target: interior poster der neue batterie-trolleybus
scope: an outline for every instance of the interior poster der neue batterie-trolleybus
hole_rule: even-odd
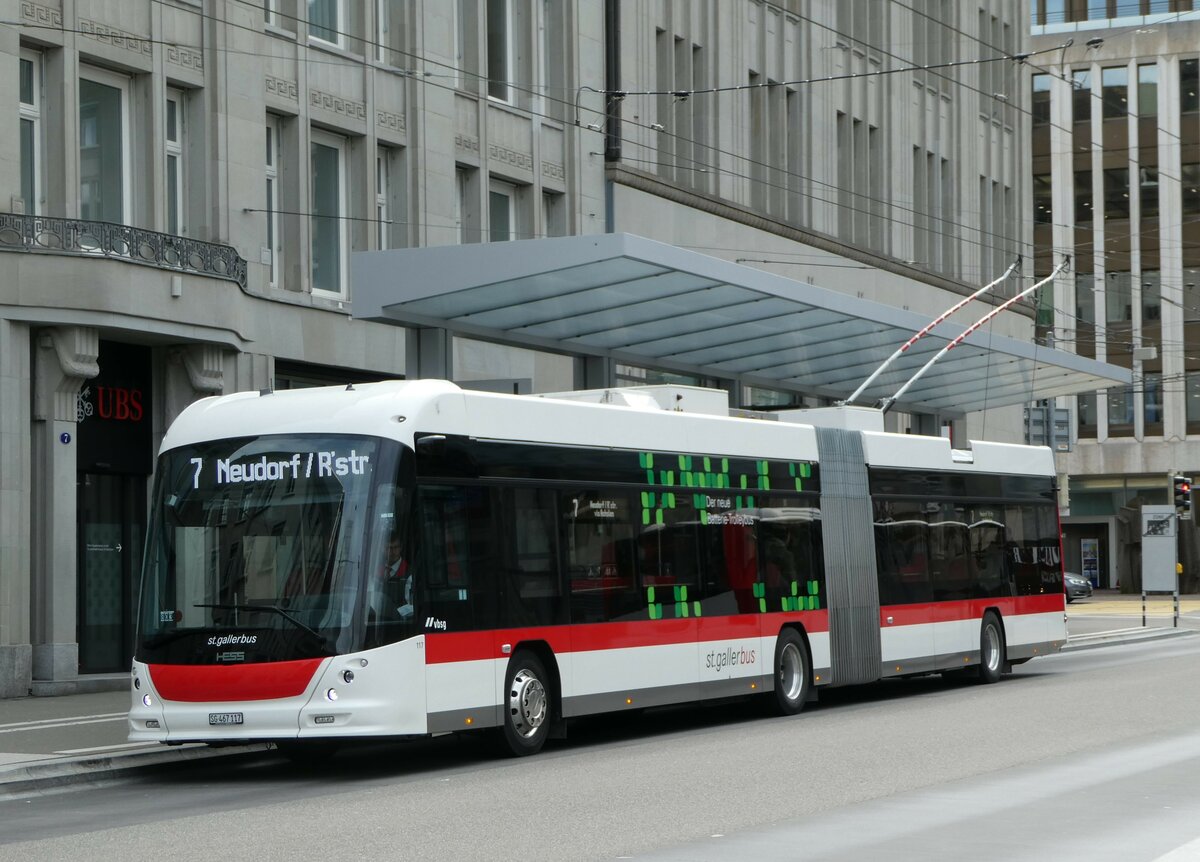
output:
[[[938,671],[995,681],[1013,665],[1056,650],[1066,639],[1054,462],[1047,448],[977,442],[956,451],[947,439],[883,433],[880,411],[855,407],[799,412],[779,422],[663,409],[648,392],[611,391],[625,406],[585,402],[588,392],[548,398],[467,392],[449,382],[418,380],[208,398],[186,408],[161,445],[145,559],[134,664],[130,740],[170,743],[269,740],[298,751],[351,738],[416,736],[491,728],[512,754],[534,754],[570,717],[753,694],[784,715],[798,713],[820,688]],[[666,406],[703,402],[712,393],[673,386]]]

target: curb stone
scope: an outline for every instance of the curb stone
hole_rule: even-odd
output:
[[[92,782],[100,783],[123,777],[134,772],[186,762],[202,761],[217,757],[238,756],[245,757],[256,756],[273,751],[274,746],[268,743],[221,747],[210,747],[202,744],[127,753],[73,758],[57,758],[30,762],[0,769],[0,801],[70,785]]]

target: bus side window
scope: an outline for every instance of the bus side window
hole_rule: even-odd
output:
[[[963,505],[955,503],[942,503],[936,510],[929,513],[928,545],[929,549],[929,576],[933,599],[937,601],[963,599],[969,597],[971,586],[969,543],[969,512]]]
[[[1007,505],[1005,517],[1007,554],[1012,567],[1012,577],[1014,593],[1020,596],[1059,592],[1061,588],[1059,572],[1059,549],[1056,514],[1053,506],[1038,501]]]
[[[637,539],[637,566],[650,619],[691,616],[691,602],[697,599],[699,560],[698,534],[700,513],[694,508],[692,495],[680,493],[670,496],[655,492],[646,492],[641,499],[641,524]]]
[[[633,514],[636,510],[640,519],[640,506],[635,507],[636,499],[626,492],[606,491],[564,491],[559,497],[567,575],[571,596],[571,621],[577,623],[601,622],[622,619],[646,619],[646,608],[638,587],[634,569]]]
[[[706,617],[759,612],[755,588],[758,578],[758,546],[754,523],[755,515],[753,510],[738,510],[735,498],[721,497],[723,502],[714,509],[710,509],[707,523],[701,523],[699,530],[700,556],[703,574],[700,600],[702,616]],[[706,495],[710,501],[717,498],[712,492]]]
[[[419,533],[414,558],[418,596],[414,603],[417,615],[433,622],[433,631],[462,631],[489,627],[495,623],[495,590],[490,571],[497,558],[490,489],[476,486],[426,486],[419,489],[416,522]]]
[[[1002,596],[1008,595],[1009,580],[1005,550],[1005,525],[1000,521],[1004,516],[1005,506],[974,506],[971,511],[970,542],[970,558],[972,577],[971,598]]]
[[[762,500],[761,518],[758,525],[759,551],[766,611],[814,610],[826,607],[824,592],[824,570],[820,536],[820,516],[817,508],[804,505],[808,500],[776,498]]]
[[[561,583],[556,523],[557,519],[556,494],[553,490],[533,488],[513,488],[496,491],[503,502],[498,523],[504,525],[505,551],[500,568],[503,574],[504,614],[502,624],[519,626],[556,624],[566,622],[566,610]]]
[[[875,503],[875,532],[880,605],[888,605],[927,602],[931,596],[929,577],[931,542],[922,504],[908,501],[877,501]]]

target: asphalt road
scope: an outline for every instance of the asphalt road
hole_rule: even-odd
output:
[[[583,722],[537,758],[497,759],[482,742],[460,737],[343,752],[322,768],[303,770],[272,757],[177,765],[102,787],[83,787],[0,803],[0,859],[49,860],[128,858],[293,860],[390,859],[788,859],[1121,859],[1200,859],[1200,813],[1200,636],[1074,652],[1035,660],[993,687],[949,682],[933,677],[830,692],[796,719],[763,718],[754,704],[738,703]]]

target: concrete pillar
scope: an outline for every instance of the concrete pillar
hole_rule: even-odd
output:
[[[406,378],[411,379],[438,379],[453,380],[453,338],[447,330],[438,328],[415,328],[409,330],[406,339]]]
[[[30,636],[30,550],[29,546],[31,478],[30,471],[30,352],[29,331],[27,325],[0,319],[0,419],[0,699],[27,695],[32,687],[32,650]]]
[[[614,363],[610,357],[604,356],[586,356],[576,363],[576,379],[575,388],[580,390],[605,389],[615,386],[616,381],[615,376]]]
[[[63,327],[38,331],[34,356],[32,444],[33,506],[34,515],[31,546],[32,580],[32,672],[34,693],[46,694],[70,693],[78,676],[77,597],[77,415],[81,385],[98,374],[99,331],[89,327]]]

